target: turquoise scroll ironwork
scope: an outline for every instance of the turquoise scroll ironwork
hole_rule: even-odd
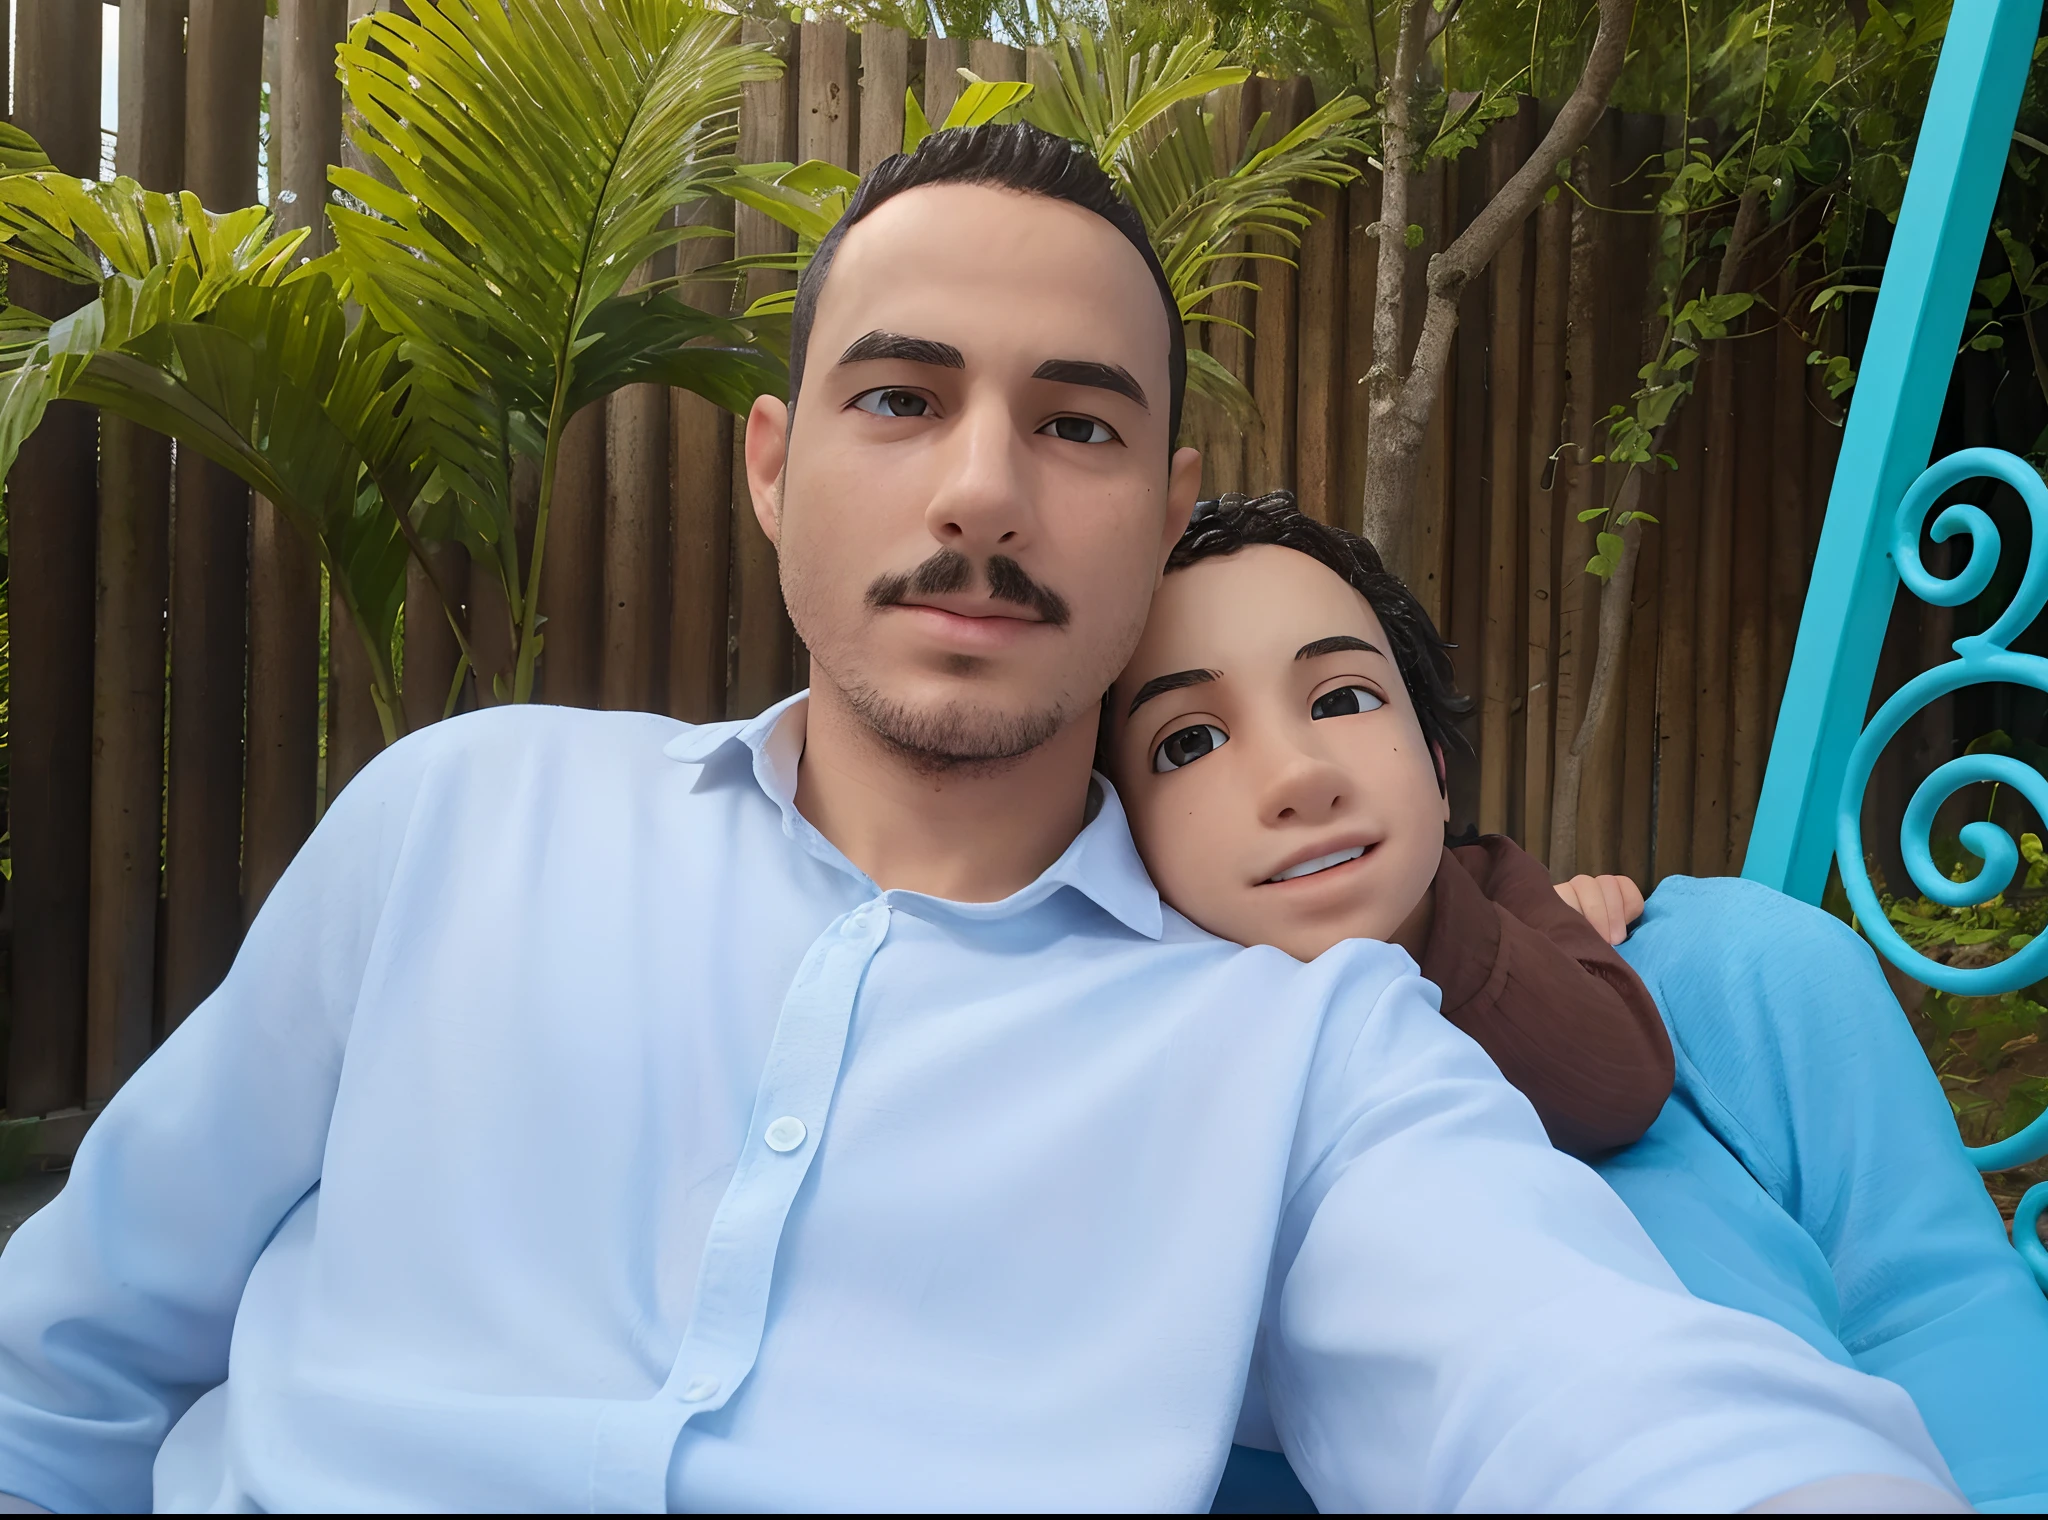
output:
[[[1932,447],[2041,23],[2041,0],[1968,0],[1953,7],[1870,327],[1742,874],[1810,903],[1818,903],[1837,852],[1846,879],[1861,879],[1861,842],[1837,803],[1862,797],[1876,753],[1913,712],[1946,692],[1987,679],[2041,687],[2041,664],[2005,647],[2041,606],[2045,569],[2040,481],[2012,456],[1971,450],[1922,473]],[[1986,474],[2015,483],[2033,513],[2035,546],[2020,593],[1997,624],[1945,666],[1906,686],[1867,726],[1863,724],[1895,591],[1909,565],[1908,589],[1940,605],[1954,605],[1984,591],[2000,552],[1993,524],[1974,508],[1948,508],[1935,521],[1939,540],[1967,531],[1973,541],[1969,566],[1946,581],[1926,574],[1918,556],[1919,527],[1939,495],[1960,480]],[[1964,841],[1985,863],[1969,882],[1948,883],[1926,858],[1925,841],[1939,802],[1968,781],[1994,779],[2012,784],[2041,810],[2041,778],[1982,763],[1997,757],[1968,757],[1936,771],[1916,793],[1904,831],[1915,881],[1939,902],[1981,902],[2010,880],[2018,854],[2002,831],[1965,830]],[[1864,882],[1857,913],[1886,958],[1944,990],[1984,993],[2042,976],[2048,936],[1998,967],[1957,974],[1914,953],[1892,932]],[[1972,1153],[1980,1170],[2004,1170],[2048,1154],[2048,1125],[2038,1121],[2014,1137]],[[2037,1281],[2048,1292],[2048,1257],[2035,1232],[2048,1197],[2048,1185],[2028,1192],[2015,1222],[2018,1247]],[[1900,537],[1903,503],[1915,508],[1910,536]]]
[[[1998,995],[2048,979],[2048,934],[2038,937],[1999,963],[1965,968],[1935,962],[1909,946],[1891,925],[1868,878],[1861,835],[1862,802],[1878,756],[1911,718],[1932,703],[1966,687],[1991,683],[2025,686],[2048,694],[2048,660],[2008,648],[2048,604],[2048,487],[2030,464],[2005,451],[1975,447],[1945,457],[1924,471],[1907,491],[1892,521],[1891,557],[1902,585],[1926,603],[1950,608],[1975,600],[1989,587],[2003,550],[1997,526],[1980,507],[1957,503],[1942,510],[1928,535],[1937,543],[1967,535],[1971,552],[1963,569],[1945,578],[1928,571],[1921,557],[1921,539],[1928,515],[1942,495],[1970,480],[1992,478],[2014,489],[2026,506],[2032,530],[2027,565],[2011,601],[1988,630],[1954,642],[1956,658],[1912,678],[1872,717],[1851,750],[1835,817],[1835,852],[1845,889],[1864,932],[1892,964],[1929,986],[1963,996]],[[1904,815],[1899,838],[1908,874],[1921,894],[1947,907],[1981,905],[2008,889],[2020,861],[2019,847],[2005,829],[1990,821],[1971,822],[1959,831],[1960,842],[1983,864],[1964,880],[1950,880],[1933,861],[1928,847],[1939,806],[1965,786],[1991,781],[2017,791],[2042,818],[2048,818],[2048,776],[2011,757],[1976,753],[1937,767],[1916,789]],[[2048,1112],[2014,1136],[1970,1153],[1979,1170],[2001,1171],[2048,1156]],[[2037,1281],[2048,1292],[2048,1257],[2034,1225],[2048,1205],[2048,1183],[2027,1192],[2015,1220],[2015,1243]]]

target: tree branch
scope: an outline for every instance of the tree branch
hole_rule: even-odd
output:
[[[1543,141],[1465,230],[1444,252],[1431,261],[1432,296],[1440,280],[1458,289],[1483,269],[1532,211],[1556,175],[1556,165],[1570,158],[1587,138],[1604,111],[1625,59],[1636,0],[1598,0],[1599,24],[1591,50],[1576,87],[1558,113]]]
[[[1447,0],[1441,11],[1434,12],[1429,16],[1423,39],[1423,45],[1425,49],[1437,39],[1451,23],[1461,8],[1463,0]]]
[[[1733,290],[1741,271],[1742,264],[1761,229],[1764,209],[1764,203],[1760,188],[1753,184],[1742,192],[1717,276],[1716,295],[1725,295]]]

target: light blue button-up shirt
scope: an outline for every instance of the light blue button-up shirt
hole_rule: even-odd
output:
[[[1325,1508],[1728,1508],[1848,1470],[1942,1482],[1942,1464],[1899,1390],[1828,1363],[1780,1329],[1688,1299],[1617,1198],[1564,1155],[1396,948],[1352,942],[1309,964],[1216,941],[1163,907],[1137,860],[1114,794],[1043,877],[1003,902],[964,905],[876,887],[794,810],[802,700],[748,723],[691,729],[654,716],[507,708],[440,725],[391,749],[345,790],[263,908],[230,975],[100,1116],[61,1195],[0,1256],[0,1489],[59,1508],[372,1509],[1207,1508],[1234,1430],[1276,1436]]]

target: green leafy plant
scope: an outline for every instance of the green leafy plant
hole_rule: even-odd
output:
[[[1227,322],[1209,308],[1224,290],[1258,288],[1252,279],[1219,276],[1218,269],[1240,260],[1287,259],[1254,239],[1294,245],[1312,213],[1294,191],[1304,184],[1342,185],[1357,176],[1363,147],[1352,125],[1369,104],[1349,94],[1329,101],[1288,132],[1273,134],[1262,116],[1241,153],[1226,149],[1222,122],[1204,97],[1243,84],[1250,71],[1230,63],[1208,31],[1174,42],[1146,42],[1113,23],[1104,38],[1071,26],[1049,50],[1055,73],[1048,87],[983,79],[963,68],[964,89],[942,125],[956,128],[1018,115],[1086,147],[1141,214],[1185,323]],[[755,269],[800,271],[845,209],[857,180],[844,168],[815,161],[742,166],[727,183],[727,193],[795,232],[795,250],[737,259],[698,274],[735,278]],[[1257,413],[1241,381],[1207,353],[1189,350],[1189,389],[1219,404],[1240,426],[1257,426]],[[788,313],[794,294],[784,289],[759,298],[745,313],[751,321]],[[905,151],[911,151],[931,130],[913,95],[906,102]]]
[[[1990,996],[1964,996],[1929,988],[1918,1008],[1921,1039],[1967,1140],[1987,1144],[2018,1131],[2048,1107],[2048,1074],[2039,1071],[2042,1036],[2048,1032],[2048,984]],[[1874,861],[1868,864],[1888,921],[1910,948],[1939,963],[1963,967],[1994,964],[2022,948],[2048,927],[2048,848],[2031,831],[2019,837],[2026,868],[2022,883],[1978,906],[1949,908],[1923,896],[1901,897],[1887,893]],[[1933,841],[1931,854],[1953,880],[1967,879],[1977,864],[1952,834]]]
[[[54,398],[75,396],[160,430],[226,466],[270,499],[315,547],[367,653],[386,741],[404,728],[391,639],[403,599],[406,558],[428,539],[458,540],[503,585],[517,658],[493,683],[499,700],[529,700],[542,643],[537,595],[561,433],[575,412],[628,383],[655,381],[691,389],[737,412],[787,381],[784,367],[747,326],[685,305],[658,279],[628,287],[650,260],[698,230],[678,225],[677,207],[715,192],[731,169],[739,87],[781,67],[766,51],[733,42],[731,15],[685,0],[417,0],[408,15],[378,11],[354,25],[338,59],[359,149],[377,173],[335,170],[334,255],[293,263],[303,232],[276,237],[263,207],[217,214],[119,179],[95,186],[55,173],[21,133],[0,134],[0,254],[98,290],[96,300],[55,324],[13,306],[0,311],[0,469]],[[535,460],[540,484],[529,551],[514,526],[513,462]]]
[[[1211,310],[1214,299],[1230,289],[1257,290],[1256,281],[1233,270],[1242,261],[1292,262],[1278,247],[1294,247],[1313,213],[1296,192],[1305,185],[1341,186],[1358,177],[1367,148],[1357,126],[1371,102],[1351,92],[1336,94],[1287,132],[1275,132],[1267,114],[1252,124],[1242,151],[1232,151],[1221,116],[1209,103],[1213,92],[1242,85],[1250,71],[1232,63],[1209,30],[1174,40],[1150,40],[1113,20],[1102,38],[1074,26],[1050,49],[1057,87],[1039,90],[1024,107],[1025,118],[1084,145],[1141,214],[1185,323],[1242,326]],[[1256,427],[1258,415],[1241,381],[1209,354],[1190,347],[1189,388],[1216,403],[1241,427]]]

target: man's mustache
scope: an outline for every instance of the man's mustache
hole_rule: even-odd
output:
[[[876,608],[901,605],[918,597],[946,595],[970,589],[974,581],[973,562],[956,550],[941,548],[912,571],[881,576],[872,583],[866,595],[867,604]],[[1048,625],[1062,627],[1070,621],[1071,614],[1067,602],[1057,593],[1036,583],[1016,560],[995,554],[985,564],[990,598],[1029,609]]]

